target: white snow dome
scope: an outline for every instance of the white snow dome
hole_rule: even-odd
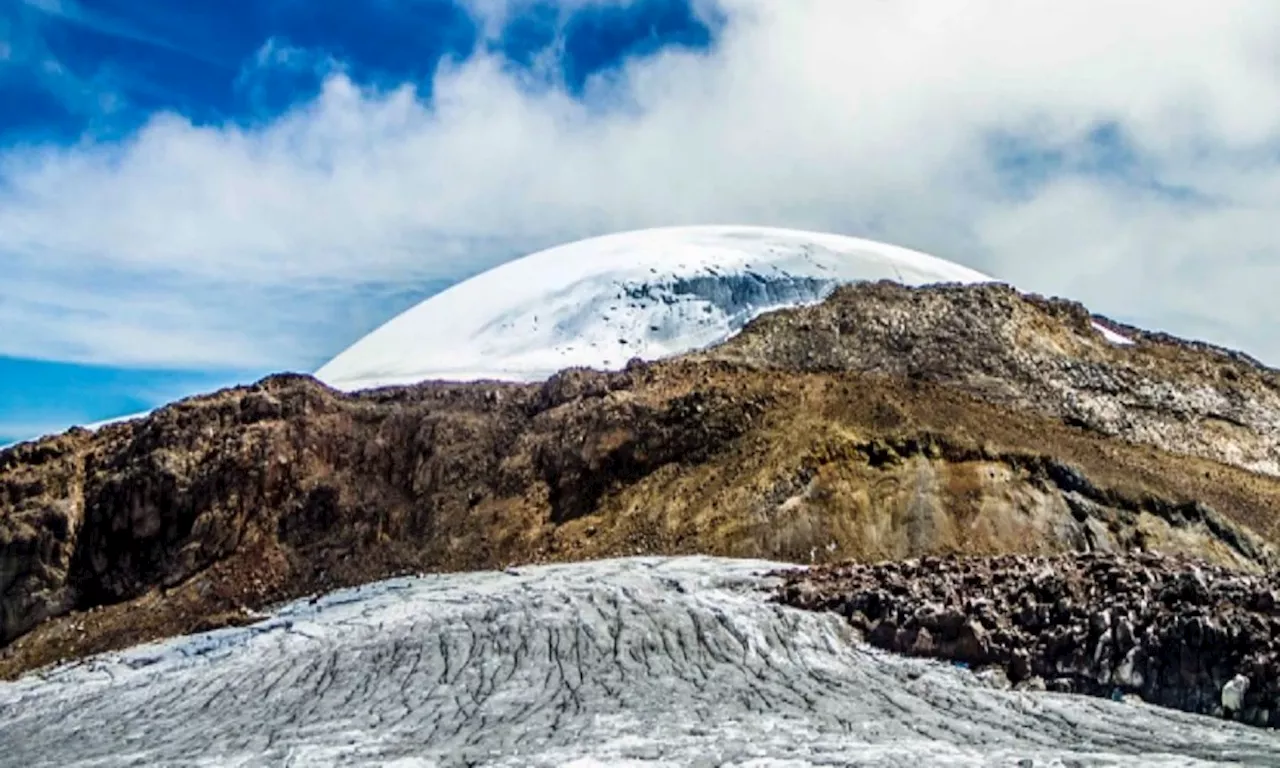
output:
[[[453,286],[397,316],[347,349],[317,371],[316,377],[337,389],[352,390],[433,380],[475,380],[538,381],[572,365],[617,370],[633,358],[654,360],[723,342],[761,312],[822,301],[838,284],[889,279],[911,286],[948,282],[973,283],[993,280],[974,270],[905,248],[840,235],[748,226],[699,226],[641,230],[588,239],[541,251],[499,266]]]

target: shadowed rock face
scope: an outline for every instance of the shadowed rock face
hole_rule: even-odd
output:
[[[731,343],[709,353],[610,373],[570,370],[537,385],[431,384],[344,395],[303,376],[283,376],[171,405],[141,420],[89,432],[77,430],[0,452],[0,644],[0,675],[151,638],[246,621],[247,612],[291,597],[411,571],[447,571],[622,555],[703,553],[804,563],[927,555],[1149,550],[1190,554],[1249,572],[1274,565],[1280,478],[1262,471],[1274,447],[1270,419],[1274,373],[1226,353],[1129,331],[1139,343],[1118,348],[1104,342],[1078,307],[1026,298],[998,286],[909,290],[882,283],[837,291],[824,305],[762,317]],[[1130,396],[1092,386],[1097,371],[1158,381],[1171,396]],[[1238,402],[1226,415],[1241,422],[1229,441],[1202,402]],[[1091,397],[1119,408],[1122,418],[1087,421],[1077,404]]]
[[[1260,726],[1280,726],[1280,577],[1252,576],[1188,560],[1147,554],[1130,556],[1093,553],[1052,557],[936,558],[872,565],[844,564],[788,573],[777,600],[792,606],[840,613],[875,646],[903,653],[1000,668],[1013,685],[1106,696],[1135,692],[1150,702],[1191,712],[1231,717]]]

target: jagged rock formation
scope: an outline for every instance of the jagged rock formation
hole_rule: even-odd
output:
[[[429,384],[346,395],[304,376],[283,376],[171,405],[143,420],[49,438],[0,452],[0,639],[0,675],[145,639],[243,621],[252,611],[283,599],[410,571],[458,570],[619,555],[703,553],[804,563],[954,553],[982,554],[1146,550],[1188,553],[1250,572],[1274,565],[1280,478],[1266,472],[1275,452],[1275,375],[1243,358],[1125,329],[1138,343],[1113,347],[1097,333],[1079,307],[1024,297],[1000,286],[911,290],[882,283],[841,289],[822,306],[761,317],[738,338],[710,353],[607,373],[570,370],[543,384]],[[1130,396],[1118,387],[1130,380],[1158,382]],[[1212,412],[1241,422],[1229,436]]]
[[[1280,577],[1253,576],[1181,558],[1144,554],[1131,556],[1094,553],[1052,557],[926,558],[894,563],[833,565],[788,573],[776,599],[791,606],[840,613],[875,646],[907,654],[955,660],[976,667],[999,667],[1013,685],[1114,697],[1133,692],[1150,702],[1196,713],[1223,716],[1262,726],[1280,726]]]

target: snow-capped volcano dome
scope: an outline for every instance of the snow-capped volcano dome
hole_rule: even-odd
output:
[[[434,379],[535,381],[570,366],[619,369],[632,357],[652,360],[708,346],[730,337],[761,312],[820,301],[841,283],[888,279],[911,285],[950,282],[984,282],[992,279],[974,270],[915,251],[871,241],[831,234],[742,226],[702,226],[644,230],[597,237],[545,250],[504,264],[447,289],[398,316],[351,346],[317,371],[317,377],[334,387],[351,390]]]

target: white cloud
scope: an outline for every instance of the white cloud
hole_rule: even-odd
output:
[[[1272,287],[1280,284],[1280,248],[1273,223],[1280,209],[1280,4],[1266,0],[1140,2],[1136,0],[973,0],[965,4],[871,0],[723,0],[728,21],[714,52],[666,52],[594,84],[585,106],[553,88],[532,87],[485,55],[439,71],[430,105],[411,88],[361,91],[340,73],[331,75],[317,100],[269,124],[250,128],[195,127],[175,116],[159,116],[125,144],[7,150],[0,158],[0,353],[126,363],[289,367],[315,362],[351,341],[333,315],[353,289],[464,276],[523,251],[605,231],[660,224],[734,222],[814,228],[878,237],[959,260],[1034,290],[1081,298],[1095,310],[1247,348],[1272,362],[1280,361]],[[1060,158],[1061,169],[1043,185],[1015,190],[990,148],[997,135]],[[1111,126],[1134,170],[1089,171],[1098,126]],[[474,0],[497,26],[511,0]]]

